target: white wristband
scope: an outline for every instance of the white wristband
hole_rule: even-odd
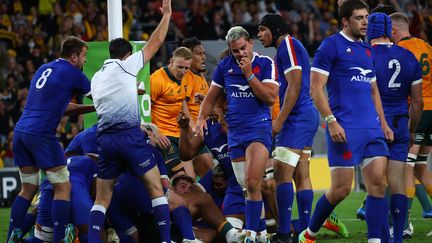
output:
[[[326,116],[324,120],[325,120],[326,124],[329,124],[334,121],[337,121],[336,117],[332,114],[331,114],[327,116]]]

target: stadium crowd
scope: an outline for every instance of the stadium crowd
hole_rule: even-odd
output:
[[[409,213],[416,190],[415,177],[424,185],[423,192],[429,205],[432,194],[432,177],[426,166],[432,138],[431,131],[430,61],[432,49],[426,42],[432,39],[432,18],[428,1],[389,0],[364,2],[360,0],[298,1],[204,1],[123,1],[123,37],[109,41],[109,57],[90,80],[82,73],[88,47],[85,41],[108,41],[106,1],[4,1],[0,0],[1,95],[0,100],[0,167],[18,165],[22,189],[12,205],[8,237],[10,242],[139,242],[162,242],[181,241],[185,243],[216,242],[287,242],[314,243],[321,227],[334,231],[341,237],[348,238],[347,228],[332,210],[350,194],[355,167],[360,167],[367,191],[361,215],[366,220],[368,243],[399,242],[412,235]],[[324,117],[332,182],[329,190],[319,198],[312,214],[313,192],[309,172],[312,144],[319,125],[319,114]],[[137,87],[136,78],[139,70],[151,59],[150,94],[152,123],[141,122],[137,100],[144,91]],[[228,49],[222,53],[210,83],[206,79],[206,54],[201,40],[225,39]],[[254,52],[252,38],[257,38],[265,48],[274,48],[278,51],[273,58]],[[82,114],[96,111],[99,123],[84,130]],[[140,51],[133,53],[129,40],[148,40]],[[297,201],[298,219],[290,219],[294,197]],[[81,105],[83,97],[92,98],[94,105]],[[274,226],[275,234],[268,234],[267,226]],[[36,197],[35,210],[27,211]],[[29,230],[31,235],[23,241],[23,237]]]
[[[65,36],[72,35],[77,36],[86,41],[106,41],[108,37],[106,0],[50,0],[28,1],[18,0],[14,1],[2,0],[0,4],[0,158],[3,167],[13,166],[12,139],[14,126],[19,118],[25,105],[30,80],[35,72],[41,65],[58,57],[61,41]],[[238,0],[183,0],[173,2],[172,23],[166,40],[176,46],[178,41],[187,37],[196,36],[201,40],[224,39],[227,31],[233,25],[243,25],[252,35],[256,37],[258,21],[267,13],[280,13],[290,28],[291,35],[302,41],[311,56],[324,38],[338,31],[339,25],[337,18],[337,0],[300,1],[256,0],[252,1]],[[162,16],[157,12],[161,1],[123,0],[124,38],[132,40],[147,40]],[[432,18],[430,14],[432,6],[425,1],[391,0],[383,1],[375,0],[367,2],[373,7],[380,3],[397,3],[400,10],[408,14],[412,22],[410,29],[412,35],[427,40],[432,40]],[[73,137],[83,128],[81,117],[64,117],[58,127],[57,134],[63,146],[67,146]],[[151,62],[153,71],[164,65],[169,54],[163,51]]]

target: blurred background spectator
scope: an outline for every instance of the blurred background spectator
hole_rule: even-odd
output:
[[[0,0],[0,165],[9,166],[13,164],[13,155],[11,145],[14,125],[20,116],[25,105],[30,80],[40,65],[59,57],[60,44],[65,36],[74,35],[86,41],[107,41],[108,35],[107,22],[107,7],[106,0]],[[326,36],[336,33],[339,29],[337,9],[337,0],[175,0],[173,4],[172,22],[165,46],[151,62],[151,70],[155,70],[167,62],[167,58],[180,41],[187,37],[196,36],[202,40],[223,40],[228,29],[234,25],[242,25],[256,38],[257,25],[261,17],[268,13],[280,13],[290,28],[290,33],[303,42],[311,57]],[[124,37],[131,40],[147,40],[161,18],[159,11],[162,1],[148,0],[123,0],[123,13]],[[397,10],[405,13],[410,17],[412,34],[427,41],[432,40],[432,3],[427,0],[367,0],[372,9],[379,4],[393,4]],[[57,128],[57,134],[63,146],[67,146],[70,141],[82,128],[82,117],[64,117]]]

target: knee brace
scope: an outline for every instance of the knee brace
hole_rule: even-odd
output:
[[[30,173],[31,174],[22,173],[20,170],[19,175],[20,173],[20,178],[22,183],[26,183],[38,186],[39,184],[40,186],[39,173],[40,172]]]
[[[307,161],[310,162],[312,153],[312,150],[302,150],[303,155],[304,154],[307,154],[308,156]]]
[[[245,175],[245,161],[241,161],[243,162],[233,162],[231,163],[233,168],[234,173],[236,177],[237,181],[242,188],[244,189],[246,188]]]
[[[414,163],[418,164],[422,164],[427,165],[427,162],[428,154],[419,154],[416,159],[416,162]]]
[[[295,168],[300,158],[300,155],[297,154],[284,147],[276,147],[274,151],[272,153],[273,158],[279,161],[292,166]]]
[[[52,184],[69,182],[69,176],[70,174],[66,166],[56,172],[46,171],[47,178]]]
[[[414,168],[415,164],[417,158],[417,155],[415,154],[409,153],[407,159],[407,165],[413,166]]]

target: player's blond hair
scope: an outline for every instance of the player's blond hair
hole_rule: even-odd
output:
[[[229,29],[225,38],[225,39],[228,44],[233,41],[236,41],[243,37],[246,41],[248,41],[250,40],[250,36],[247,30],[240,26],[235,26]]]
[[[399,12],[397,12],[390,15],[389,15],[391,19],[393,24],[396,25],[406,25],[408,28],[409,24],[409,20],[406,14]]]
[[[173,58],[177,57],[181,57],[185,59],[185,60],[189,60],[192,59],[192,52],[189,48],[185,47],[178,47],[173,53]]]

